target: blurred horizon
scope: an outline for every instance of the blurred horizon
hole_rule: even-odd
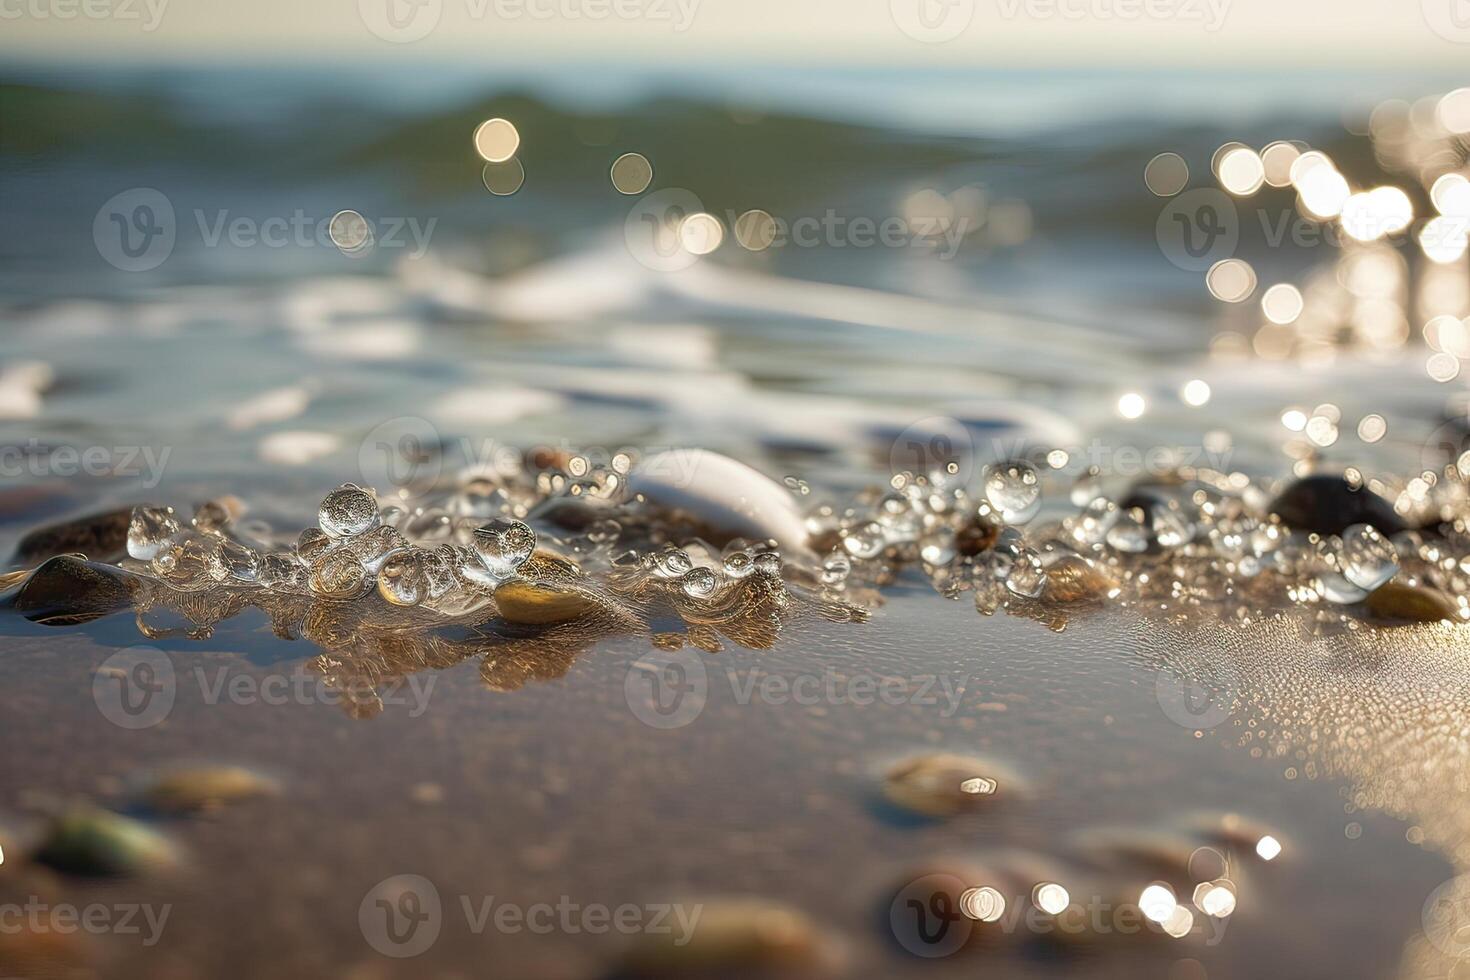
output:
[[[379,62],[496,58],[498,67],[527,67],[550,59],[601,60],[688,67],[776,63],[855,67],[1140,68],[1283,70],[1331,67],[1451,70],[1464,63],[1470,36],[1462,0],[1425,0],[1395,4],[1310,0],[1284,5],[1258,0],[809,0],[796,7],[773,0],[371,0],[304,6],[281,0],[234,6],[155,0],[11,0],[0,8],[8,29],[0,37],[0,58],[56,63],[186,65],[238,57],[256,65],[287,61],[298,67],[303,53],[325,68],[370,57]]]

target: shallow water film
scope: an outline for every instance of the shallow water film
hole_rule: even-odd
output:
[[[1376,29],[1383,68],[1349,71],[1350,24],[1388,16],[1362,0],[1327,27],[1297,10],[1278,16],[1343,54],[1316,67],[1094,68],[1085,51],[1053,71],[914,57],[968,50],[987,15],[974,4],[888,4],[873,35],[907,54],[867,68],[748,62],[711,0],[659,6],[705,58],[620,66],[572,49],[532,62],[543,27],[593,32],[582,5],[526,14],[434,3],[344,13],[373,55],[201,61],[215,37],[268,19],[143,4],[139,62],[84,57],[127,17],[83,17],[68,49],[60,9],[40,1],[7,18],[40,47],[0,69],[0,707],[0,977],[865,977],[1470,978],[1470,308],[1470,97],[1454,15],[1433,6]],[[1198,5],[1226,52],[1265,54],[1272,32],[1228,3]],[[1150,51],[1094,3],[1074,36]],[[1071,29],[1025,2],[1017,51]],[[449,43],[460,31],[504,56],[523,38],[522,59],[484,65]],[[340,36],[302,13],[294,28],[322,54]],[[655,28],[654,4],[621,4],[617,18]],[[751,38],[791,42],[801,30],[751,22]]]

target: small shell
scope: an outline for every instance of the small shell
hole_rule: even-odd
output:
[[[78,875],[97,876],[127,875],[165,869],[176,864],[178,860],[176,849],[166,838],[144,824],[108,811],[89,807],[81,807],[64,812],[53,821],[36,855],[37,861],[64,872]]]
[[[161,777],[148,788],[146,798],[151,807],[163,813],[182,813],[217,809],[226,804],[248,799],[276,795],[280,788],[276,782],[242,767],[222,766],[174,771]]]

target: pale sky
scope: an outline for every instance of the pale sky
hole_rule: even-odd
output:
[[[1178,66],[1213,71],[1241,68],[1388,68],[1458,70],[1470,64],[1470,0],[229,0],[0,0],[0,54],[47,60],[246,61],[259,58],[406,61],[445,57],[503,66],[562,58],[658,65],[701,63],[866,64],[985,67]]]

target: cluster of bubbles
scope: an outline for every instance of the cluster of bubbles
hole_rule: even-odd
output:
[[[1003,607],[1013,611],[1108,600],[1154,613],[1208,609],[1241,623],[1295,611],[1308,613],[1318,624],[1336,623],[1351,628],[1376,615],[1395,618],[1394,610],[1366,609],[1363,604],[1391,581],[1411,591],[1394,597],[1398,603],[1420,603],[1408,618],[1424,618],[1424,603],[1450,621],[1470,620],[1470,528],[1460,516],[1470,511],[1465,476],[1453,465],[1440,476],[1428,473],[1398,488],[1350,471],[1344,478],[1318,477],[1339,490],[1343,500],[1381,504],[1376,524],[1364,514],[1331,534],[1291,527],[1280,514],[1287,485],[1190,467],[1109,493],[1109,478],[1092,467],[1043,509],[1043,471],[1021,459],[988,466],[976,492],[965,486],[954,463],[923,476],[902,472],[881,492],[869,491],[844,509],[820,503],[806,514],[813,540],[832,545],[819,570],[822,584],[838,589],[887,584],[905,564],[921,568],[937,590],[951,597],[973,591],[977,609],[988,615]]]
[[[318,511],[318,525],[306,528],[290,547],[270,548],[233,528],[228,512],[218,503],[202,504],[186,527],[169,507],[135,507],[127,539],[128,555],[165,583],[184,592],[223,586],[238,588],[257,587],[339,600],[359,599],[375,588],[384,599],[397,606],[431,605],[446,608],[493,592],[499,584],[513,577],[536,548],[536,533],[522,521],[497,517],[467,528],[463,519],[456,524],[463,533],[457,540],[436,541],[457,528],[447,513],[418,508],[414,513],[397,506],[381,507],[373,491],[346,483],[324,497]],[[427,533],[412,544],[406,533],[411,530]]]

